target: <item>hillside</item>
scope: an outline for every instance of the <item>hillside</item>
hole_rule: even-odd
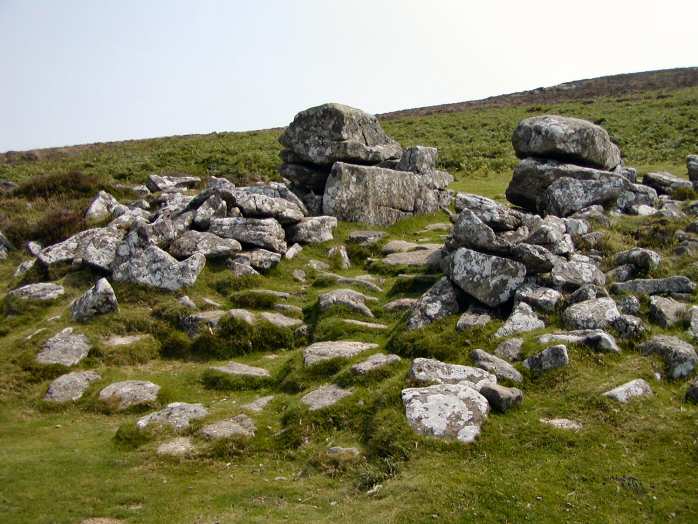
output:
[[[658,351],[642,351],[641,344],[667,334],[693,346],[698,330],[695,283],[698,279],[695,192],[687,179],[686,155],[698,153],[698,91],[695,68],[584,81],[537,92],[387,115],[381,127],[404,148],[424,144],[440,149],[436,167],[453,175],[452,190],[491,197],[497,226],[483,228],[493,246],[478,246],[482,256],[505,237],[513,244],[538,232],[545,238],[532,253],[555,251],[552,265],[528,275],[538,282],[555,282],[551,268],[580,262],[597,280],[582,283],[564,275],[551,308],[547,296],[532,298],[535,321],[521,332],[517,355],[498,384],[523,390],[522,404],[502,412],[491,410],[473,443],[420,435],[406,419],[403,389],[430,381],[414,376],[415,358],[433,358],[452,365],[474,366],[473,350],[499,351],[514,309],[512,300],[481,303],[470,297],[467,310],[452,310],[419,328],[407,329],[418,301],[437,282],[455,283],[454,275],[429,262],[449,238],[456,211],[468,215],[463,199],[444,209],[383,225],[339,221],[329,235],[307,240],[295,257],[281,256],[305,219],[293,215],[301,206],[278,186],[268,186],[287,207],[262,210],[253,187],[236,201],[237,216],[217,197],[242,185],[279,180],[281,130],[185,136],[6,154],[0,162],[0,180],[17,184],[11,192],[0,191],[0,230],[14,247],[0,263],[0,508],[3,522],[119,522],[588,522],[694,522],[698,513],[696,466],[698,458],[698,406],[685,401],[690,379]],[[650,216],[617,213],[612,202],[594,213],[542,221],[529,209],[511,209],[504,196],[518,162],[511,136],[521,119],[543,114],[572,116],[600,124],[622,151],[625,165],[637,168],[641,181],[650,171],[669,171],[682,179],[662,197],[651,197]],[[282,224],[262,260],[202,258],[198,248],[176,243],[195,228],[213,232],[214,220],[272,216]],[[591,318],[577,322],[603,325],[607,337],[566,341],[565,364],[536,373],[536,354],[558,342],[543,343],[539,337],[569,330],[571,307],[596,299],[626,324]],[[143,418],[174,402],[199,404],[200,416],[178,430],[139,426]],[[119,305],[101,303],[84,318],[75,318],[72,304],[102,277],[108,277]],[[111,247],[113,261],[105,263],[89,249],[47,254],[40,249],[96,229],[103,234],[89,247]],[[682,288],[656,296],[615,289],[625,271],[627,279],[679,277]],[[74,401],[55,403],[46,399],[54,380],[70,371],[84,373],[84,387]],[[145,401],[121,408],[118,394],[102,395],[107,386],[128,380],[153,382],[139,387]],[[653,393],[622,404],[602,394],[635,378],[648,382]],[[58,336],[59,347],[82,350],[75,365],[37,360]],[[320,345],[309,364],[309,344],[354,341],[342,359]],[[40,293],[57,293],[34,303],[12,291],[37,283],[48,284]],[[311,410],[306,398],[330,383],[333,404]],[[158,272],[170,263],[187,285],[177,289]],[[364,373],[355,369],[375,352],[392,357]],[[115,200],[102,196],[101,219],[88,221],[98,191],[107,191]],[[639,246],[656,252],[639,261],[618,254]],[[157,229],[150,213],[164,213],[172,228]],[[200,177],[169,188],[167,175]],[[549,425],[561,417],[579,425],[570,430]],[[163,252],[176,244],[183,254],[173,263]],[[240,252],[238,240],[226,237],[222,250]],[[130,259],[139,259],[143,265],[116,277]],[[621,181],[635,196],[653,192]],[[118,228],[137,233],[122,242]],[[176,221],[191,208],[190,223]],[[238,374],[225,371],[233,360]],[[602,171],[617,182],[622,175]]]

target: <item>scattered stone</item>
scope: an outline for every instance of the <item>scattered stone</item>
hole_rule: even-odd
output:
[[[552,342],[563,342],[571,344],[577,344],[589,347],[596,351],[605,352],[620,353],[621,351],[614,338],[614,337],[602,330],[596,329],[588,329],[586,330],[580,330],[557,333],[547,334],[540,336],[538,341],[543,344],[548,344]]]
[[[72,332],[74,328],[68,327],[63,330],[45,342],[41,352],[36,356],[36,361],[41,364],[58,364],[69,367],[77,364],[87,356],[92,346],[85,335]]]
[[[351,395],[351,390],[343,389],[338,386],[333,384],[329,384],[320,387],[308,393],[301,398],[301,402],[307,406],[308,406],[310,411],[315,411],[333,405],[343,398]]]
[[[583,428],[582,424],[576,421],[568,419],[560,418],[549,419],[545,418],[542,418],[538,420],[544,424],[554,427],[554,428],[569,431],[579,431]]]
[[[168,191],[192,188],[198,185],[201,181],[199,177],[189,176],[162,176],[154,174],[150,174],[146,183],[146,187],[153,192]]]
[[[674,336],[661,335],[657,335],[648,341],[640,345],[640,349],[644,354],[655,353],[661,356],[667,365],[668,375],[671,379],[676,379],[688,376],[692,373],[698,361],[698,356],[692,345]]]
[[[516,290],[523,282],[527,270],[523,264],[504,258],[484,254],[465,248],[460,248],[451,255],[446,273],[455,284],[468,294],[492,308],[510,300]]]
[[[304,364],[310,366],[320,362],[337,358],[351,358],[366,350],[378,348],[378,344],[372,343],[349,341],[326,341],[322,342],[317,342],[308,346],[303,350]]]
[[[401,298],[389,302],[384,305],[383,309],[387,311],[402,311],[406,310],[411,309],[418,303],[418,299],[408,298]]]
[[[154,245],[150,245],[143,250],[138,250],[130,255],[124,252],[124,261],[115,266],[113,272],[113,279],[118,282],[129,282],[174,291],[184,287],[193,285],[206,264],[206,257],[200,253],[195,253],[189,258],[180,262],[166,252]]]
[[[550,313],[555,311],[557,305],[562,298],[562,294],[553,289],[532,284],[524,284],[516,290],[514,297],[515,303],[524,302],[539,310]]]
[[[358,244],[364,246],[369,246],[375,244],[384,238],[387,234],[383,231],[376,231],[356,230],[349,233],[347,240],[349,242]]]
[[[360,327],[369,330],[384,330],[388,328],[387,324],[367,322],[351,319],[341,319],[342,322],[349,325],[354,326]]]
[[[523,399],[523,394],[521,390],[517,388],[506,387],[498,384],[486,385],[481,388],[480,392],[487,400],[492,409],[501,412],[506,412],[522,403]]]
[[[480,433],[481,427],[489,412],[489,405],[486,399],[476,390],[465,384],[438,384],[432,386],[417,388],[407,388],[402,391],[402,398],[408,422],[415,432],[424,435],[442,438],[454,438],[464,443],[472,443]]]
[[[562,345],[554,345],[524,360],[523,365],[535,373],[541,373],[553,369],[567,366],[570,363],[566,346]]]
[[[365,303],[367,301],[376,301],[376,299],[350,289],[337,289],[321,294],[318,299],[318,303],[320,311],[324,312],[337,305],[345,307],[373,319],[374,315]]]
[[[88,208],[85,215],[85,219],[88,224],[92,224],[102,222],[112,217],[112,214],[116,206],[119,206],[119,202],[110,194],[104,191],[99,191],[98,195],[92,202]]]
[[[649,315],[652,321],[665,328],[671,327],[678,323],[683,322],[687,315],[688,309],[688,305],[670,298],[666,298],[659,296],[650,296]]]
[[[440,265],[442,257],[442,250],[439,246],[435,248],[423,249],[413,251],[392,253],[379,260],[384,264],[390,266],[411,266],[409,267],[425,266],[429,268],[436,268]]]
[[[98,315],[110,313],[118,310],[118,302],[113,289],[106,278],[100,278],[94,286],[89,289],[80,297],[71,304],[71,311],[73,319],[77,321],[87,321]]]
[[[9,292],[7,295],[20,300],[31,301],[49,301],[57,299],[64,295],[65,291],[63,287],[57,284],[51,283],[38,283],[34,284],[29,284],[16,289]]]
[[[303,249],[301,245],[297,243],[294,243],[286,252],[284,256],[286,259],[290,260],[296,257],[302,250]]]
[[[189,230],[177,238],[171,245],[169,250],[172,255],[179,259],[184,259],[188,258],[197,252],[201,253],[207,258],[221,258],[232,255],[242,249],[240,243],[236,240],[232,239],[222,238],[212,233]]]
[[[269,395],[267,396],[260,397],[249,403],[243,405],[242,408],[255,412],[260,412],[274,399],[274,395]]]
[[[672,276],[672,277],[653,279],[637,279],[613,284],[613,290],[616,292],[648,295],[677,293],[693,293],[697,287],[691,280],[684,276]]]
[[[398,355],[392,354],[385,354],[379,353],[371,356],[366,360],[356,364],[351,367],[351,371],[355,374],[360,375],[364,375],[376,370],[390,365],[402,360]]]
[[[152,425],[159,426],[168,426],[177,431],[181,431],[188,428],[191,421],[208,416],[208,411],[200,404],[195,404],[180,402],[169,403],[164,409],[151,413],[141,418],[136,422],[136,426],[142,430]]]
[[[496,356],[508,361],[516,361],[521,359],[521,355],[523,342],[523,339],[519,338],[511,338],[503,341],[498,345],[494,352]]]
[[[531,331],[545,327],[544,321],[540,319],[528,304],[524,302],[517,303],[508,319],[505,322],[495,333],[495,337],[501,338],[525,332]]]
[[[319,276],[326,279],[331,280],[338,284],[347,285],[355,285],[359,287],[363,287],[370,291],[378,292],[382,292],[381,286],[374,282],[374,278],[370,275],[363,275],[356,277],[347,277],[333,273],[323,272]]]
[[[114,411],[123,411],[132,407],[139,406],[147,406],[156,402],[161,387],[149,381],[128,380],[110,384],[99,392],[99,400],[109,407],[108,408]]]
[[[675,190],[679,189],[692,190],[693,188],[691,181],[681,178],[666,172],[655,172],[646,174],[643,179],[643,184],[651,187],[656,190],[658,194],[662,194],[671,195]]]
[[[194,446],[191,437],[177,437],[177,438],[170,440],[159,445],[156,452],[158,455],[162,456],[181,457],[188,456],[194,453]]]
[[[642,248],[634,248],[629,250],[618,253],[615,258],[616,265],[630,264],[642,272],[647,272],[658,268],[661,262],[661,256],[657,253],[651,250]]]
[[[419,329],[435,321],[453,314],[457,314],[460,308],[459,304],[457,291],[449,279],[445,277],[443,277],[420,297],[414,305],[407,321],[407,329]]]
[[[634,398],[648,396],[652,396],[652,390],[649,384],[644,379],[635,379],[606,392],[603,395],[622,403],[626,403]]]
[[[609,298],[598,298],[584,301],[572,305],[565,310],[562,315],[562,319],[566,326],[572,329],[582,330],[583,329],[599,329],[603,330],[613,325],[617,319],[621,316],[613,299]]]
[[[492,373],[496,376],[498,380],[504,379],[513,381],[514,382],[523,382],[523,377],[519,371],[506,361],[498,357],[488,353],[480,349],[474,349],[471,353],[471,357],[474,361],[475,365]]]
[[[465,384],[479,391],[482,386],[486,384],[497,384],[497,378],[494,374],[476,367],[445,363],[435,359],[421,358],[415,358],[412,364],[409,374],[409,381],[418,385],[443,384]]]
[[[303,270],[299,269],[295,269],[292,273],[292,277],[298,282],[301,283],[305,283],[306,281],[306,274]]]
[[[232,217],[211,219],[210,232],[222,238],[233,239],[241,243],[259,247],[273,251],[282,254],[287,250],[286,238],[284,230],[279,222],[272,218],[259,219],[255,218]],[[295,242],[298,239],[292,238],[291,241]]]
[[[213,367],[212,369],[226,374],[237,376],[257,377],[262,378],[270,377],[271,375],[269,371],[263,368],[251,366],[244,364],[231,361],[225,365]]]
[[[240,414],[228,420],[224,420],[203,426],[198,433],[203,437],[210,440],[216,440],[227,439],[236,437],[245,438],[250,438],[254,437],[256,431],[256,427],[252,419],[248,416],[244,414]]]
[[[321,243],[333,240],[333,230],[337,225],[337,218],[333,216],[316,216],[305,218],[298,223],[291,226],[287,229],[288,238],[289,242],[295,242],[303,244],[310,244]]]
[[[101,375],[93,371],[82,371],[78,372],[73,372],[62,375],[52,381],[43,399],[48,402],[62,403],[79,400],[94,381],[101,379]]]
[[[335,246],[329,249],[328,254],[328,258],[332,259],[336,259],[338,264],[339,268],[345,270],[351,268],[351,262],[345,246],[340,244],[339,246]]]
[[[456,325],[456,331],[463,331],[486,326],[492,320],[491,316],[485,313],[470,312],[466,310],[459,318]]]
[[[109,347],[116,347],[129,346],[137,343],[150,337],[147,335],[134,335],[126,336],[112,335],[102,343]]]
[[[605,286],[605,276],[594,263],[574,260],[568,261],[561,261],[553,267],[551,274],[553,283],[556,288],[566,290],[574,289],[587,284],[591,284],[601,286]]]

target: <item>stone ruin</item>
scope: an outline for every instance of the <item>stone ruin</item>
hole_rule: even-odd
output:
[[[357,109],[338,104],[324,104],[298,113],[279,140],[285,148],[281,154],[283,162],[280,168],[280,175],[289,181],[289,187],[304,203],[311,215],[323,214],[333,216],[340,220],[380,225],[388,225],[413,214],[434,212],[450,203],[450,195],[446,188],[453,179],[449,174],[436,169],[437,152],[435,148],[417,146],[403,150],[399,144],[385,133],[375,117]]]

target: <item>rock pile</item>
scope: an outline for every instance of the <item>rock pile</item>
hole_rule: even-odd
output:
[[[384,225],[391,224],[404,217],[419,213],[430,213],[449,203],[450,197],[446,188],[453,178],[447,173],[436,170],[437,149],[419,146],[403,151],[399,144],[385,133],[375,117],[357,109],[338,104],[325,104],[300,112],[279,139],[285,148],[281,154],[283,161],[280,172],[308,209],[311,215],[326,214],[342,220]]]

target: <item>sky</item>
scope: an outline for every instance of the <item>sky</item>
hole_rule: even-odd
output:
[[[261,129],[286,125],[298,111],[327,102],[341,102],[373,113],[475,99],[603,75],[698,65],[697,0],[480,0],[285,0],[191,0],[0,0],[0,151],[182,134]]]

